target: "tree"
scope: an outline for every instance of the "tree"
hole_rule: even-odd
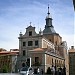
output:
[[[8,69],[7,65],[4,65],[2,68],[2,72],[5,73],[9,72],[8,71]]]

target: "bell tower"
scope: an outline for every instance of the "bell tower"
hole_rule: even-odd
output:
[[[43,34],[49,34],[56,33],[52,24],[52,18],[49,11],[49,4],[48,7],[48,14],[47,12],[48,16],[47,14],[45,21],[46,19],[46,23],[44,31],[43,29]]]

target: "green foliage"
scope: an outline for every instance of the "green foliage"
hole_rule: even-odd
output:
[[[9,72],[8,71],[8,69],[7,65],[4,65],[2,68],[2,72],[5,73]]]

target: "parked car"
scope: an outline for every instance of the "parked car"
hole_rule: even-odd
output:
[[[21,67],[20,74],[21,75],[34,75],[34,71],[32,67],[27,68],[29,67],[23,67],[22,69]]]

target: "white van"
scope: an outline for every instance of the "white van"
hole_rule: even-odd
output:
[[[21,67],[20,74],[21,75],[34,75],[34,72],[32,67],[27,68],[29,67],[23,67],[22,69]]]

